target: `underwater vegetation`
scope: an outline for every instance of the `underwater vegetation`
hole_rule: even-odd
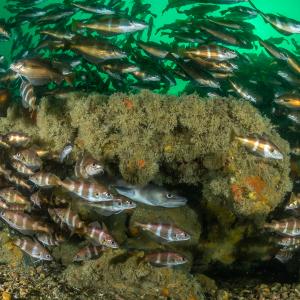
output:
[[[56,270],[64,287],[90,299],[204,299],[211,285],[215,291],[216,284],[204,275],[223,270],[241,270],[245,273],[265,262],[285,264],[297,259],[300,242],[299,195],[290,177],[290,170],[295,184],[300,174],[299,163],[290,161],[300,154],[298,143],[292,141],[292,148],[281,136],[289,138],[299,131],[299,47],[297,40],[287,36],[300,33],[300,21],[262,11],[252,0],[168,1],[166,7],[161,7],[161,14],[174,10],[186,19],[178,19],[169,24],[157,24],[152,5],[140,1],[90,1],[86,3],[67,0],[50,4],[42,0],[10,0],[4,5],[11,17],[0,19],[0,41],[12,43],[10,55],[0,56],[0,214],[1,224],[0,245],[1,263],[13,269],[27,270],[28,266],[39,265],[45,270]],[[252,20],[259,18],[284,37],[264,39],[257,35]],[[226,292],[221,292],[217,299],[228,299]],[[291,196],[286,204],[285,195],[292,190]],[[254,49],[263,51],[260,55],[250,52]],[[169,96],[176,88],[179,96]],[[168,43],[158,40],[167,36]],[[2,298],[11,296],[6,290]],[[288,43],[289,49],[281,48]]]
[[[170,254],[180,253],[188,263],[179,270],[168,271],[160,287],[167,286],[174,276],[181,276],[182,283],[187,280],[193,285],[186,273],[193,265],[193,260],[201,260],[202,268],[207,268],[210,263],[218,261],[225,265],[230,264],[253,251],[255,244],[245,250],[244,243],[250,237],[256,234],[256,230],[261,230],[268,215],[283,202],[285,193],[292,189],[289,177],[289,146],[278,134],[268,119],[264,117],[250,103],[229,98],[202,99],[195,95],[177,97],[160,95],[147,91],[135,95],[118,93],[108,96],[97,94],[71,93],[63,100],[59,101],[50,97],[43,98],[34,123],[17,105],[8,108],[7,117],[0,118],[0,125],[3,142],[15,141],[27,142],[26,138],[30,136],[35,149],[29,143],[27,147],[48,153],[48,158],[42,158],[45,170],[28,178],[38,186],[54,186],[51,197],[41,202],[42,213],[52,216],[52,211],[58,216],[69,208],[69,222],[63,215],[59,218],[79,237],[69,239],[65,237],[63,242],[53,243],[51,254],[55,261],[61,261],[67,268],[64,274],[71,285],[95,289],[94,282],[96,278],[110,282],[120,282],[120,269],[131,283],[139,281],[128,274],[126,270],[146,268],[145,282],[151,282],[157,287],[156,275],[144,265],[148,255],[168,250]],[[168,208],[168,202],[140,203],[139,196],[135,205],[130,204],[128,213],[102,215],[109,206],[99,205],[114,198],[114,189],[128,191],[127,197],[135,199],[129,192],[150,184],[178,189],[188,202],[173,202],[180,207]],[[90,237],[88,231],[82,235],[81,228],[92,221],[105,222],[116,244],[108,237],[99,243],[114,248],[119,246],[122,250],[110,250],[98,259],[79,266],[71,262],[78,251],[87,244],[82,241],[83,236]],[[99,164],[96,182],[106,183],[105,198],[97,198],[84,194],[85,187],[81,184],[81,190],[76,191],[77,181],[65,178],[74,176],[78,159],[82,161],[81,151],[89,153]],[[265,157],[248,149],[247,145],[239,142],[237,136],[264,136],[266,140],[259,140],[264,150],[267,137],[283,156],[278,159]],[[176,225],[178,233],[186,237],[181,242],[169,243],[163,242],[164,230],[168,230],[168,224]],[[88,248],[79,261],[101,255],[103,248]],[[28,165],[38,164],[41,160],[20,158],[19,153],[28,153],[17,148],[13,156]],[[161,225],[159,239],[154,237],[157,230],[142,230],[141,224]],[[103,267],[94,274],[95,278],[88,278],[88,270],[98,265]],[[46,234],[52,226],[41,224],[39,231]],[[65,150],[69,154],[61,164],[58,160]],[[3,147],[2,156],[11,151]],[[10,180],[3,169],[4,178]],[[191,288],[197,294],[198,287]],[[41,209],[34,205],[33,211]],[[81,274],[80,279],[73,273]],[[134,284],[138,291],[139,284]],[[117,259],[120,254],[121,262]]]

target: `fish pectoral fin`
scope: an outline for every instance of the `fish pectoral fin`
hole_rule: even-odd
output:
[[[119,193],[124,195],[128,197],[133,196],[134,196],[135,192],[134,194],[134,189],[130,187],[122,186],[113,186],[117,191]]]

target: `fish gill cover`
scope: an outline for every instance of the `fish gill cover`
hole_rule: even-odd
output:
[[[226,0],[177,0],[155,3],[140,1],[73,1],[11,0],[1,4],[0,37],[3,54],[0,58],[0,186],[0,215],[3,225],[1,235],[1,263],[11,267],[27,280],[36,264],[47,278],[47,285],[41,278],[35,278],[39,284],[24,291],[16,285],[1,295],[33,299],[39,295],[66,299],[79,293],[93,299],[130,299],[134,297],[184,299],[203,299],[205,293],[212,297],[221,297],[224,292],[209,288],[209,281],[202,273],[212,276],[219,272],[256,273],[261,267],[272,274],[276,263],[289,265],[291,276],[296,274],[300,229],[300,223],[297,217],[300,202],[297,190],[298,161],[299,106],[299,43],[300,21],[283,16],[281,4],[275,13],[274,8],[258,1]],[[291,191],[290,167],[295,190],[285,205],[285,195]],[[291,147],[281,136],[292,143]]]

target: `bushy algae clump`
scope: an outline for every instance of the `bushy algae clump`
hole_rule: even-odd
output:
[[[136,95],[118,93],[108,96],[92,94],[73,93],[63,101],[50,98],[42,99],[36,118],[36,122],[31,122],[16,108],[10,108],[6,118],[0,118],[0,133],[17,130],[22,130],[30,135],[41,144],[54,151],[60,151],[67,142],[73,142],[75,146],[71,159],[75,159],[80,151],[86,150],[96,158],[104,161],[109,170],[110,175],[121,175],[127,182],[143,185],[149,182],[176,187],[181,186],[197,201],[188,201],[196,213],[192,212],[185,218],[180,217],[181,211],[173,219],[167,211],[170,221],[178,221],[183,228],[192,229],[192,243],[198,243],[198,249],[204,254],[206,262],[217,260],[227,264],[234,262],[240,242],[261,224],[265,219],[283,200],[284,194],[292,188],[289,176],[289,144],[281,139],[268,119],[264,117],[249,103],[231,98],[202,99],[195,95],[177,97],[173,96],[155,94],[148,91],[144,91]],[[249,152],[245,147],[234,140],[234,135],[245,136],[265,136],[278,147],[283,155],[283,160],[266,159]],[[155,213],[145,209],[136,211],[132,217],[132,222],[148,216],[154,220]],[[125,242],[127,238],[124,229],[118,231],[121,241]],[[119,228],[124,227],[126,222],[123,218],[118,224]],[[206,234],[199,239],[202,225]],[[203,191],[193,195],[194,190]],[[193,228],[193,220],[198,220]]]

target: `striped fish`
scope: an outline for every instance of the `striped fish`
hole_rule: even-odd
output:
[[[232,86],[237,94],[244,99],[255,104],[257,104],[261,103],[262,99],[261,95],[257,94],[255,90],[249,89],[249,88],[238,83],[238,82],[231,79],[229,81]]]
[[[20,86],[20,91],[22,98],[22,104],[24,108],[29,109],[29,111],[35,111],[36,109],[36,103],[37,99],[35,94],[33,86],[28,81],[22,80],[22,82]]]
[[[300,96],[299,94],[287,93],[276,98],[274,101],[276,104],[281,105],[285,107],[290,108],[294,110],[299,110],[300,108]]]
[[[50,254],[47,249],[42,246],[41,244],[36,241],[34,241],[29,238],[27,238],[23,237],[23,238],[16,239],[13,243],[22,250],[29,255],[34,258],[38,258],[36,259],[41,260],[51,261],[54,259],[53,258]]]
[[[40,187],[52,187],[60,185],[61,182],[59,178],[54,174],[47,172],[40,171],[29,177],[29,180],[35,184]]]
[[[269,229],[280,234],[293,237],[298,236],[300,236],[300,220],[299,220],[295,218],[287,218],[289,219],[284,219],[277,221],[273,221],[264,225],[264,228]]]
[[[97,258],[101,255],[105,247],[101,246],[88,245],[80,249],[76,254],[73,259],[73,263],[74,262],[84,261],[92,259]]]
[[[29,176],[34,174],[34,171],[30,168],[25,165],[21,162],[16,160],[12,160],[11,162],[11,166],[19,173],[23,175],[27,175]]]
[[[85,236],[89,239],[96,245],[104,246],[106,247],[113,248],[117,248],[119,247],[117,243],[113,238],[107,231],[107,230],[96,224],[96,225],[91,224],[85,228]]]
[[[7,134],[6,133],[5,139],[8,144],[15,147],[25,147],[31,140],[31,139],[27,134],[20,132],[11,132]]]
[[[86,179],[96,175],[102,175],[104,172],[104,168],[100,162],[92,157],[91,155],[85,152],[81,154],[76,162],[75,169],[75,176],[79,178],[83,178]]]
[[[29,202],[27,198],[19,192],[13,187],[9,187],[0,190],[0,198],[2,198],[6,203],[15,204],[28,204]]]
[[[185,257],[178,253],[174,252],[157,252],[159,253],[154,253],[148,254],[145,256],[145,260],[155,266],[173,267],[187,263],[187,259]]]
[[[251,137],[247,137],[235,136],[234,139],[244,146],[249,150],[265,158],[269,158],[279,160],[283,159],[283,155],[277,147],[272,143],[261,137],[262,138]]]
[[[46,246],[57,246],[62,242],[65,240],[63,236],[57,233],[51,234],[39,233],[35,235],[39,242]]]
[[[33,188],[28,181],[21,177],[14,174],[10,175],[5,178],[10,182],[14,184],[30,191],[33,189]]]
[[[185,241],[190,239],[190,235],[181,229],[174,225],[170,224],[147,223],[145,223],[135,222],[134,224],[139,227],[143,230],[148,231],[155,235],[156,236],[161,238],[166,241],[171,242]]]
[[[25,213],[21,212],[7,210],[5,211],[1,211],[0,213],[0,217],[10,226],[14,229],[24,234],[31,234],[39,232],[48,233],[52,231],[50,227],[46,224],[36,219]]]
[[[286,209],[284,210],[296,210],[296,209],[300,208],[300,193],[296,193],[292,192],[290,198],[284,208]]]
[[[70,192],[86,200],[91,201],[99,202],[100,201],[106,201],[113,200],[113,196],[105,186],[95,182],[91,182],[82,180],[72,180],[68,178],[61,182],[61,186]]]
[[[228,48],[221,46],[215,45],[209,44],[211,45],[202,45],[196,48],[192,48],[184,49],[182,54],[185,55],[195,57],[199,57],[203,59],[221,61],[226,61],[233,58],[237,57],[237,53],[232,50]]]
[[[280,16],[272,14],[266,14],[257,9],[257,7],[253,4],[254,3],[250,0],[249,1],[253,8],[257,10],[264,19],[265,21],[269,23],[276,29],[281,33],[289,35],[289,34],[296,33],[300,33],[300,22],[293,19],[282,16]]]
[[[132,209],[136,207],[136,204],[128,198],[120,196],[116,196],[113,200],[97,202],[87,202],[87,204],[91,207],[98,209],[100,213],[101,214],[105,216],[109,216],[109,215],[121,213],[123,211],[128,209]]]
[[[81,229],[85,228],[85,226],[84,222],[80,219],[79,215],[75,214],[70,208],[58,208],[50,209],[49,207],[48,212],[49,212],[51,217],[54,215],[58,218],[54,218],[54,221],[57,222],[58,220],[62,223],[67,225],[71,230],[77,229]]]
[[[300,246],[300,238],[298,237],[287,237],[285,236],[278,239],[276,243],[281,246],[289,248],[296,249]]]
[[[23,205],[13,204],[9,204],[5,202],[0,199],[0,209],[4,209],[14,211],[24,211],[29,208],[29,205]]]
[[[23,149],[12,156],[13,158],[14,159],[21,162],[25,165],[33,170],[36,170],[41,168],[42,164],[42,162],[38,155],[37,156],[36,152],[31,149]]]

